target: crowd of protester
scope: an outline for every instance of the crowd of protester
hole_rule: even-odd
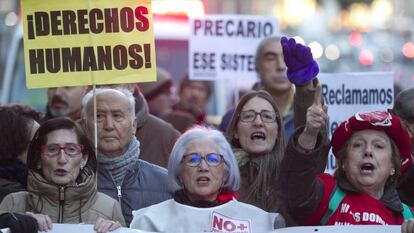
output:
[[[207,104],[213,91],[211,82],[190,80],[186,73],[178,88],[178,95],[174,96],[171,75],[160,67],[157,72],[157,81],[152,83],[104,85],[93,89],[89,87],[60,87],[48,89],[47,112],[43,114],[26,105],[18,104],[0,106],[0,222],[0,228],[9,227],[12,232],[33,232],[51,230],[54,223],[80,223],[93,224],[95,232],[108,232],[124,227],[153,232],[218,232],[223,230],[223,219],[232,219],[237,226],[252,232],[265,232],[284,227],[318,225],[401,225],[401,232],[414,233],[414,215],[410,206],[414,205],[414,171],[412,155],[414,144],[414,88],[405,89],[397,95],[393,109],[371,112],[357,112],[339,125],[330,139],[327,132],[328,107],[324,105],[318,78],[319,67],[308,47],[286,37],[271,37],[263,40],[257,48],[255,66],[260,81],[238,101],[237,105],[224,116],[219,127],[207,121]],[[330,147],[337,161],[337,167],[333,176],[324,172]]]

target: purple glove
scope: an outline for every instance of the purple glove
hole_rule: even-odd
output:
[[[283,36],[281,39],[281,42],[283,50],[284,60],[287,66],[287,74],[289,81],[296,85],[303,85],[311,81],[316,77],[319,72],[319,68],[317,62],[313,58],[310,48],[306,46],[296,42],[293,38],[288,39],[288,38]]]

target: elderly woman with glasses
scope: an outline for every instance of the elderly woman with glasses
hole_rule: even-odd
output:
[[[232,231],[236,230],[254,232],[267,232],[284,226],[284,220],[281,215],[274,213],[269,213],[251,205],[236,201],[236,192],[239,188],[240,180],[238,165],[229,144],[222,133],[216,130],[202,127],[197,127],[189,130],[178,139],[169,158],[168,174],[170,189],[173,194],[173,199],[133,212],[134,217],[129,227],[146,231],[165,232],[205,232]]]
[[[83,130],[77,123],[67,118],[56,118],[44,122],[37,131],[29,147],[27,163],[28,167],[27,191],[10,194],[4,198],[0,205],[0,213],[9,212],[20,212],[34,217],[37,221],[40,231],[46,231],[52,228],[52,223],[78,223],[95,224],[95,232],[106,232],[114,230],[125,224],[121,210],[117,201],[102,193],[97,192],[96,179],[96,172],[97,164],[94,151]]]

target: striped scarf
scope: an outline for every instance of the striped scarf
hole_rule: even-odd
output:
[[[123,180],[128,171],[133,168],[138,160],[140,151],[139,148],[140,143],[134,136],[130,143],[127,151],[123,154],[119,156],[115,157],[110,157],[105,155],[98,151],[98,157],[97,157],[99,169],[108,170],[112,176],[112,178],[116,185],[118,186],[122,185]]]

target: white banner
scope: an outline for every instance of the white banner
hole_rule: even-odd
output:
[[[200,80],[214,80],[227,78],[238,79],[242,82],[256,80],[257,78],[255,71],[255,53],[259,43],[263,38],[279,34],[278,21],[276,17],[271,17],[247,15],[206,15],[201,18],[190,18],[189,57],[189,78]]]
[[[375,73],[372,72],[368,73],[350,73],[320,74],[318,77],[321,83],[323,100],[328,107],[329,121],[328,128],[329,136],[330,138],[332,134],[342,121],[344,121],[356,113],[362,111],[386,110],[393,107],[394,96],[393,75],[392,73]],[[325,172],[332,174],[336,165],[335,159],[332,153],[330,152],[327,166]]]
[[[326,226],[304,227],[296,227],[282,228],[271,232],[274,233],[316,233],[314,232],[323,233],[348,233],[352,232],[363,233],[401,233],[401,226],[383,226],[379,225],[375,226],[371,225],[355,225],[353,226]],[[73,224],[53,224],[53,229],[47,232],[50,233],[71,233],[75,232],[90,233],[96,233],[93,229],[93,225]],[[111,232],[114,233],[148,233],[147,231],[143,231],[126,228],[121,228]],[[0,229],[0,232],[5,233],[11,233],[9,229]]]

